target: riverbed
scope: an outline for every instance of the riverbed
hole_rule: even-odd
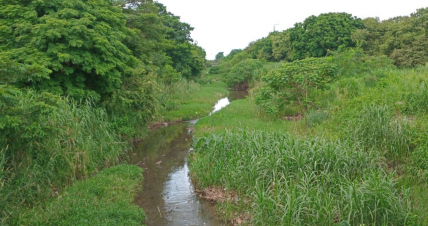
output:
[[[130,154],[129,163],[138,165],[144,169],[144,181],[139,193],[135,199],[135,203],[142,207],[145,211],[146,215],[146,226],[193,225],[208,225],[215,226],[226,225],[226,223],[219,220],[213,204],[199,197],[189,176],[189,171],[187,161],[187,156],[192,149],[193,137],[192,133],[193,127],[197,120],[173,124],[151,131],[142,141],[137,143],[134,147],[134,151]],[[228,97],[220,99],[214,107],[211,114],[228,105],[231,101],[244,98],[247,93],[241,92],[231,92]]]

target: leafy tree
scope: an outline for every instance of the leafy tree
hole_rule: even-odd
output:
[[[314,94],[317,89],[323,89],[327,87],[327,84],[335,79],[337,72],[336,66],[330,62],[330,58],[310,58],[306,59],[285,64],[279,69],[271,71],[261,79],[268,84],[259,91],[256,102],[259,105],[269,114],[274,114],[284,109],[285,106],[294,106],[298,108],[300,114],[312,107],[318,108]]]
[[[0,57],[20,64],[43,68],[45,72],[50,71],[48,80],[42,76],[30,76],[20,79],[20,86],[31,86],[41,90],[46,90],[78,98],[91,97],[95,100],[109,96],[115,90],[121,87],[121,75],[131,73],[131,70],[136,63],[136,58],[132,56],[131,51],[122,43],[126,36],[132,32],[125,25],[126,19],[120,8],[115,6],[109,0],[94,0],[89,2],[81,0],[24,1],[12,1],[0,0],[1,7],[0,12]]]
[[[188,24],[180,21],[180,17],[176,16],[173,14],[167,11],[165,6],[160,3],[155,3],[158,7],[158,12],[162,19],[163,23],[167,28],[166,34],[166,38],[168,41],[165,51],[172,61],[172,65],[176,70],[177,72],[181,73],[183,77],[189,78],[198,76],[205,67],[205,58],[206,54],[204,50],[200,47],[193,43],[193,41],[190,36],[190,32],[194,29]]]
[[[168,84],[181,78],[180,74],[172,67],[173,62],[170,57],[165,52],[170,43],[170,41],[165,38],[168,28],[163,24],[163,20],[159,14],[159,9],[157,5],[150,1],[148,1],[131,8],[125,9],[124,12],[127,17],[127,26],[133,30],[133,33],[126,38],[125,43],[128,47],[128,48],[133,50],[133,55],[138,58],[141,62],[140,66],[143,71],[139,71],[140,76],[151,74],[155,74],[155,77],[149,75],[149,77]]]
[[[285,60],[290,61],[292,56],[292,49],[290,39],[290,32],[291,31],[288,30],[281,32],[274,32],[269,35],[269,37],[272,41],[272,57],[274,61],[276,61]]]
[[[296,23],[293,29],[290,30],[290,39],[293,50],[293,54],[292,59],[303,59],[307,57],[321,57],[326,55],[329,50],[336,50],[339,46],[348,47],[352,47],[356,44],[351,40],[351,35],[355,30],[363,28],[363,23],[361,19],[354,17],[350,14],[344,13],[328,13],[326,14],[321,14],[318,16],[310,16],[302,23]]]
[[[220,52],[216,54],[215,59],[218,60],[222,60],[220,59],[224,58],[224,52]]]
[[[367,53],[371,55],[386,55],[394,60],[395,65],[402,67],[412,67],[425,64],[428,60],[428,33],[427,28],[428,8],[421,8],[409,16],[404,16],[392,18],[384,21],[374,18],[368,18],[364,20],[364,29],[356,30],[352,35],[352,39]]]
[[[228,55],[224,57],[224,60],[230,60],[237,54],[243,51],[242,49],[233,49]]]
[[[268,61],[272,61],[273,60],[272,51],[272,40],[269,38],[264,38],[260,39],[255,42],[250,43],[250,44],[246,49],[246,50],[250,55],[253,59],[260,59],[258,60],[264,59]]]

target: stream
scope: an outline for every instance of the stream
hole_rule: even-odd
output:
[[[144,181],[140,190],[134,202],[144,209],[146,216],[145,224],[148,226],[162,226],[177,225],[190,226],[209,225],[214,226],[227,225],[216,217],[214,205],[208,201],[201,198],[197,194],[189,176],[187,157],[191,150],[191,146],[193,142],[193,127],[197,120],[185,122],[172,124],[165,127],[153,130],[140,142],[135,145],[132,153],[130,153],[129,163],[137,165],[144,169]],[[218,101],[210,115],[215,112],[228,105],[231,101],[244,98],[247,94],[244,92],[230,92],[229,96]]]

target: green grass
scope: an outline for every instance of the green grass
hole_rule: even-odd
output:
[[[426,87],[428,67],[421,67],[413,69],[383,69],[365,72],[365,76],[355,77],[344,77],[331,84],[329,89],[316,93],[320,98],[320,110],[307,112],[300,121],[294,122],[280,119],[286,112],[273,116],[267,116],[260,111],[251,98],[235,101],[222,110],[212,115],[201,119],[196,125],[196,136],[202,138],[195,146],[195,152],[192,157],[191,172],[200,187],[217,186],[236,191],[240,198],[238,203],[219,204],[223,210],[229,210],[224,215],[232,217],[237,213],[250,213],[253,224],[278,225],[332,225],[345,221],[353,225],[428,225],[428,198],[426,194],[428,185],[428,155],[426,151],[428,146],[428,124]]]
[[[56,197],[47,201],[44,204],[26,212],[15,225],[55,225],[59,226],[84,225],[121,225],[126,226],[137,225],[141,225],[144,220],[144,211],[133,203],[134,197],[139,184],[142,182],[142,169],[136,166],[126,165],[120,165],[102,171],[92,178],[82,181],[77,182],[63,191]]]
[[[32,91],[21,91],[0,87],[1,92],[0,99],[3,105],[1,114],[7,115],[1,118],[0,129],[2,138],[0,142],[0,204],[0,222],[7,225],[19,218],[22,209],[36,207],[46,199],[53,196],[67,186],[78,180],[86,179],[92,175],[98,173],[100,169],[115,165],[120,162],[120,155],[129,147],[115,131],[105,110],[101,108],[96,108],[91,102],[74,102],[66,98],[62,98],[49,93],[40,93]]]
[[[195,127],[195,136],[200,137],[214,133],[218,134],[227,130],[238,131],[236,130],[246,129],[249,131],[257,130],[276,131],[286,131],[296,126],[296,123],[264,115],[258,110],[250,96],[244,99],[234,101],[223,109],[209,116],[200,119]]]
[[[200,84],[193,82],[182,81],[169,87],[164,87],[165,97],[161,97],[164,108],[159,117],[154,121],[162,122],[163,121],[171,122],[169,121],[180,121],[194,119],[208,115],[212,110],[214,105],[218,100],[227,95],[226,85],[221,82],[215,82],[207,84]]]
[[[344,142],[326,140],[322,138],[308,139],[300,139],[283,132],[271,132],[257,131],[251,132],[241,131],[239,132],[228,132],[199,140],[195,147],[196,151],[192,156],[191,168],[193,176],[201,187],[212,185],[237,191],[241,198],[246,199],[249,203],[243,206],[243,212],[250,212],[253,225],[333,225],[346,221],[352,225],[405,225],[411,214],[411,210],[408,196],[405,190],[395,188],[393,176],[385,172],[379,161],[379,153],[373,150],[364,150],[361,146]]]

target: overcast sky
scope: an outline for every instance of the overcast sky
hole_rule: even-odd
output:
[[[217,52],[224,52],[226,56],[233,49],[243,49],[251,42],[266,36],[273,31],[275,24],[276,30],[280,31],[291,27],[297,22],[302,22],[308,16],[331,12],[345,12],[361,18],[374,17],[378,17],[382,20],[397,16],[402,16],[409,15],[414,12],[419,8],[428,7],[428,0],[422,0],[316,0],[296,0],[292,1],[288,0],[159,0],[157,1],[167,6],[167,10],[176,15],[181,17],[181,21],[189,24],[195,29],[192,33],[192,37],[207,53],[207,59],[214,59]]]

